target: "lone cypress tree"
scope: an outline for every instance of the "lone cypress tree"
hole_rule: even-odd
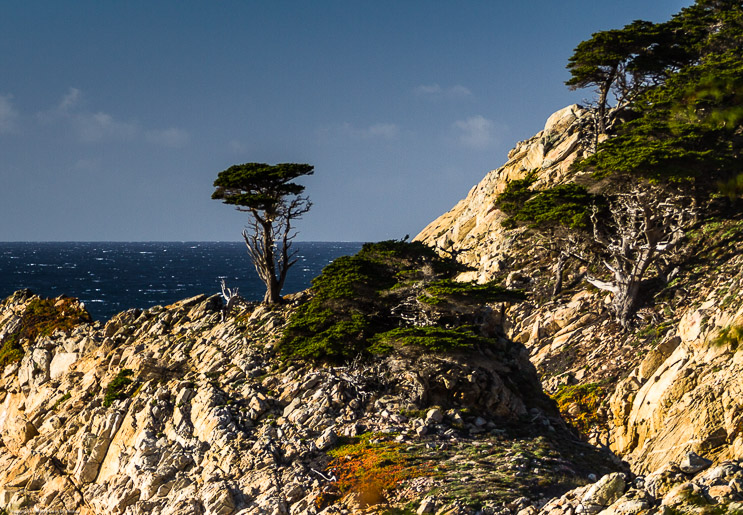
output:
[[[251,216],[248,225],[242,232],[249,254],[260,278],[266,286],[265,303],[273,304],[281,302],[281,292],[289,269],[296,261],[291,246],[296,233],[292,233],[292,221],[299,218],[310,209],[311,203],[307,197],[301,195],[306,187],[291,181],[299,177],[314,174],[314,167],[308,164],[284,163],[273,165],[262,163],[247,163],[233,166],[219,173],[214,183],[215,190],[211,197],[235,206],[240,211],[248,212]]]

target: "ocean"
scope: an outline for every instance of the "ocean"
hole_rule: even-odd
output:
[[[220,292],[220,282],[223,278],[229,288],[239,288],[240,295],[249,300],[262,300],[266,288],[258,278],[243,242],[38,242],[0,243],[0,300],[25,287],[44,297],[70,296],[82,300],[95,320],[105,321],[115,314],[130,308],[144,308],[167,304],[202,293],[210,295]],[[326,265],[339,256],[355,254],[363,244],[356,242],[294,242],[298,261],[290,270],[282,294],[305,290]]]

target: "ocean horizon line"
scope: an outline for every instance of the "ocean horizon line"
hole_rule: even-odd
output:
[[[85,243],[241,243],[245,243],[241,240],[6,240],[2,240],[0,244],[21,244],[44,243],[74,243],[78,244]],[[292,243],[338,243],[361,244],[377,240],[296,240]]]

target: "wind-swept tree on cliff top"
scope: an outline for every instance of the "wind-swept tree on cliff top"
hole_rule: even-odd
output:
[[[664,24],[656,24],[641,20],[636,20],[621,29],[616,29],[594,33],[591,38],[578,44],[570,58],[567,67],[572,76],[565,84],[573,89],[595,86],[599,96],[597,102],[597,134],[605,134],[609,102],[609,93],[613,91],[619,106],[625,105],[633,100],[635,96],[646,89],[663,81],[669,72],[686,63],[691,58],[677,42],[678,37],[671,26]]]
[[[309,198],[301,195],[306,187],[291,181],[299,177],[314,174],[314,167],[308,164],[284,163],[273,165],[261,163],[247,163],[233,166],[219,173],[214,183],[215,190],[211,198],[221,200],[226,204],[235,205],[238,210],[250,213],[251,217],[247,227],[242,233],[250,256],[260,278],[266,286],[265,303],[273,304],[281,302],[281,292],[289,269],[296,261],[291,246],[296,233],[292,233],[292,221],[299,218],[311,208]]]
[[[599,96],[597,117],[598,133],[602,134],[606,132],[606,117],[609,93],[623,72],[623,68],[632,53],[637,35],[637,31],[626,29],[604,31],[592,34],[591,39],[583,41],[575,48],[573,55],[569,59],[567,67],[571,74],[571,78],[565,83],[572,89],[584,88],[591,86],[597,87]],[[647,22],[636,21],[633,25],[644,26]]]

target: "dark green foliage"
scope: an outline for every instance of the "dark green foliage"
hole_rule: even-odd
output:
[[[596,197],[588,192],[584,186],[573,184],[562,184],[540,192],[532,198],[525,202],[522,208],[514,217],[518,220],[528,222],[533,226],[559,225],[575,229],[584,229],[588,227],[589,220],[592,207],[597,201]]]
[[[582,42],[577,46],[567,65],[572,77],[565,83],[572,89],[577,89],[595,85],[599,92],[597,118],[598,132],[602,134],[606,132],[606,116],[608,104],[608,94],[613,88],[618,99],[628,99],[645,88],[647,84],[663,77],[669,67],[673,67],[686,57],[671,42],[673,33],[665,27],[641,20],[637,20],[623,28],[594,33],[590,39]]]
[[[508,289],[494,282],[489,282],[480,284],[466,283],[455,281],[451,279],[444,279],[428,283],[425,287],[426,293],[432,298],[456,300],[475,301],[483,303],[506,301],[520,301],[525,299],[523,292]]]
[[[130,377],[134,372],[130,369],[122,369],[108,385],[105,390],[103,406],[108,407],[116,400],[124,399],[128,397],[127,388],[133,381]]]
[[[379,265],[372,261],[355,256],[342,256],[335,260],[326,267],[321,275],[312,280],[313,288],[318,296],[323,299],[335,299],[352,298],[362,289],[371,291],[390,287],[395,280],[381,275]]]
[[[605,186],[610,189],[623,182],[633,183],[640,179],[704,193],[714,193],[726,184],[728,194],[737,195],[737,176],[741,174],[741,123],[743,119],[743,10],[739,1],[698,0],[694,5],[683,10],[666,23],[652,24],[647,29],[658,35],[651,51],[641,54],[645,66],[664,70],[633,99],[629,107],[634,113],[634,119],[617,127],[614,136],[601,144],[596,154],[577,164],[577,168],[593,171],[596,178],[609,179]]]
[[[405,346],[416,345],[435,352],[448,352],[472,348],[477,345],[487,345],[491,343],[491,339],[480,336],[476,327],[472,326],[462,326],[455,328],[447,328],[436,326],[427,326],[423,327],[415,327],[399,328],[377,334],[368,340],[371,344],[368,351],[378,354],[390,353],[398,345]]]
[[[743,60],[731,61],[727,60],[698,66],[680,72],[667,80],[665,84],[648,91],[637,100],[634,107],[637,118],[618,127],[616,135],[601,144],[597,153],[577,164],[577,169],[591,170],[596,178],[610,178],[616,183],[632,178],[648,180],[657,183],[679,185],[687,189],[692,185],[700,191],[716,192],[720,183],[729,181],[740,173],[741,138],[736,133],[740,124],[741,97],[735,93],[737,76],[743,73]]]
[[[573,89],[595,86],[606,91],[618,80],[625,69],[649,72],[660,68],[657,61],[648,60],[648,54],[662,38],[662,34],[654,24],[641,20],[637,20],[623,28],[594,33],[590,39],[583,41],[578,45],[569,59],[567,67],[572,77],[565,83]]]
[[[217,179],[213,182],[216,189],[211,198],[222,200],[224,203],[250,209],[271,212],[275,211],[282,198],[301,194],[306,187],[290,181],[302,176],[314,174],[314,167],[307,164],[285,163],[270,165],[263,163],[246,163],[233,166],[219,173]]]
[[[447,276],[470,270],[470,268],[454,259],[440,257],[434,249],[420,242],[410,242],[399,240],[388,240],[380,242],[364,244],[358,255],[361,258],[377,262],[388,263],[401,268],[401,272],[406,272],[410,274],[420,274],[423,264],[430,266],[433,273],[437,275],[442,274]]]
[[[313,300],[299,308],[292,317],[280,345],[280,350],[283,356],[304,359],[311,359],[338,362],[351,358],[363,350],[363,342],[371,323],[364,314],[357,310],[326,309],[321,301]]]
[[[531,188],[536,180],[536,171],[531,171],[522,179],[514,180],[508,183],[504,191],[498,197],[496,201],[496,206],[502,211],[512,216],[516,215],[522,208],[526,201],[537,193]]]
[[[586,229],[589,225],[591,212],[595,204],[603,205],[604,201],[601,197],[589,193],[585,187],[574,183],[558,185],[542,191],[534,191],[529,189],[535,180],[534,174],[529,174],[526,178],[510,182],[503,193],[496,199],[496,206],[510,216],[502,223],[505,228],[514,228],[518,222],[526,223],[529,227],[542,229],[560,226],[572,229]]]
[[[408,344],[415,341],[432,350],[453,350],[466,341],[472,343],[479,337],[471,326],[460,331],[459,326],[467,325],[480,304],[498,300],[515,300],[523,298],[519,292],[513,292],[494,284],[481,285],[457,283],[452,280],[458,273],[467,269],[453,259],[439,256],[434,250],[418,242],[386,241],[365,245],[356,255],[339,258],[325,268],[320,276],[313,280],[311,300],[299,307],[290,319],[279,347],[281,354],[287,359],[308,359],[342,362],[364,354],[379,350],[390,342],[374,335],[387,334],[399,336]],[[434,316],[444,319],[453,326],[448,330],[433,328],[410,328],[408,322],[395,313],[402,306],[413,306],[422,317]],[[402,331],[416,329],[410,333],[388,333],[395,330]],[[457,306],[457,314],[450,313],[454,301]]]

